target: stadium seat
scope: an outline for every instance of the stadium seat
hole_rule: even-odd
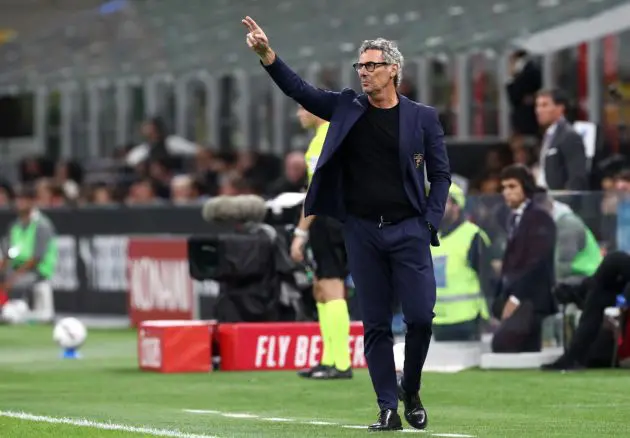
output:
[[[19,38],[0,47],[0,59],[3,63],[0,85],[12,85],[45,81],[49,83],[90,78],[115,78],[122,74],[149,74],[161,71],[177,72],[214,65],[214,69],[252,68],[252,58],[243,40],[243,29],[238,26],[244,12],[256,18],[268,32],[274,46],[284,59],[296,67],[304,66],[316,59],[336,61],[355,55],[358,44],[364,39],[380,36],[397,40],[402,50],[408,57],[428,52],[452,52],[481,48],[501,49],[515,38],[552,27],[571,20],[585,18],[619,4],[622,0],[593,2],[588,0],[555,1],[507,0],[478,0],[473,7],[467,2],[445,4],[426,0],[399,0],[394,8],[388,3],[367,3],[362,0],[302,2],[291,0],[276,2],[245,0],[238,2],[222,0],[211,5],[201,0],[190,0],[184,3],[174,0],[156,0],[128,3],[120,9],[104,15],[95,5],[100,2],[66,0],[73,8],[45,9],[42,2],[34,0],[38,6],[35,13],[54,23],[47,27],[42,25],[34,29],[20,26],[19,17],[3,16],[6,22],[20,34]],[[58,14],[50,20],[53,11]]]

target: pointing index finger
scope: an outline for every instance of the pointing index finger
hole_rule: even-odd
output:
[[[252,31],[259,30],[260,28],[256,22],[250,16],[246,16],[246,18],[245,18],[249,25]]]

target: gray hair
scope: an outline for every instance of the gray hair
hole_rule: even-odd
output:
[[[382,52],[383,60],[389,64],[398,66],[398,72],[394,79],[395,86],[399,87],[402,81],[403,74],[404,58],[394,41],[387,40],[383,38],[379,38],[372,40],[364,40],[359,49],[359,56],[368,50],[379,50]]]

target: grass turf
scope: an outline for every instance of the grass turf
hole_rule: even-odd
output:
[[[0,327],[0,410],[57,418],[86,419],[90,421],[214,436],[218,438],[237,437],[346,437],[365,436],[365,430],[343,428],[339,425],[366,425],[375,419],[377,411],[368,373],[361,370],[352,381],[311,382],[300,379],[290,372],[223,373],[166,375],[137,371],[135,332],[130,330],[91,330],[83,351],[84,359],[77,361],[60,361],[58,349],[53,345],[51,327],[22,327]],[[423,398],[430,417],[429,434],[462,434],[480,437],[561,437],[628,436],[630,428],[630,372],[615,370],[561,374],[549,374],[535,371],[489,372],[474,370],[453,374],[426,374],[423,379]],[[128,437],[151,436],[145,433],[48,423],[6,417],[0,414],[0,437]],[[260,418],[232,418],[216,413],[189,413],[185,409],[254,414]],[[309,425],[300,423],[314,420],[337,423],[338,425]],[[293,422],[265,421],[270,417],[287,418]]]

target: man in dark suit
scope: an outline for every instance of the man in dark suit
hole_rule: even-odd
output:
[[[502,269],[496,297],[493,306],[493,312],[501,323],[492,340],[492,351],[498,353],[532,352],[540,351],[542,346],[541,332],[543,318],[557,311],[552,294],[554,279],[554,253],[556,237],[556,229],[554,221],[544,209],[532,201],[536,188],[533,177],[527,168],[521,165],[512,165],[502,170],[501,181],[504,199],[511,212],[508,223],[508,239],[502,262]]]
[[[554,371],[563,371],[578,370],[590,365],[602,365],[599,350],[603,348],[604,364],[610,367],[612,352],[607,347],[605,340],[612,340],[613,336],[607,331],[601,332],[606,308],[616,306],[619,294],[630,303],[630,255],[620,251],[616,251],[606,255],[595,273],[578,284],[567,282],[558,285],[555,292],[558,299],[562,304],[575,303],[582,311],[580,319],[572,338],[563,355],[554,362],[540,367],[544,370]],[[605,339],[602,346],[600,335]]]
[[[564,93],[559,90],[543,90],[538,93],[536,100],[536,114],[540,126],[545,129],[540,155],[540,172],[537,182],[539,186],[552,190],[566,190],[577,191],[588,190],[588,172],[587,163],[583,140],[564,117],[568,101]]]
[[[242,21],[248,29],[247,44],[258,54],[264,67],[281,90],[310,112],[331,123],[304,205],[305,216],[315,215],[333,217],[344,223],[344,235],[349,265],[358,294],[365,332],[365,354],[380,410],[377,422],[369,426],[369,431],[402,430],[401,420],[397,412],[398,399],[403,400],[405,417],[410,425],[419,429],[427,428],[427,416],[419,395],[421,374],[430,342],[436,287],[429,245],[439,245],[437,230],[443,216],[450,183],[450,171],[442,129],[435,109],[409,100],[396,91],[402,80],[403,58],[393,42],[382,39],[364,41],[359,51],[359,61],[353,66],[360,76],[363,95],[347,88],[340,92],[323,91],[305,82],[274,53],[264,31],[248,16]],[[397,382],[393,356],[392,301],[394,294],[400,299],[407,327],[403,378]],[[425,160],[430,191],[426,196],[424,182]]]
[[[507,93],[511,107],[511,116],[512,128],[515,134],[519,135],[536,137],[539,133],[538,125],[535,113],[535,106],[536,94],[540,89],[542,85],[542,75],[539,66],[530,58],[525,50],[520,49],[516,51],[510,56],[509,65],[509,70],[510,78],[506,86]]]

